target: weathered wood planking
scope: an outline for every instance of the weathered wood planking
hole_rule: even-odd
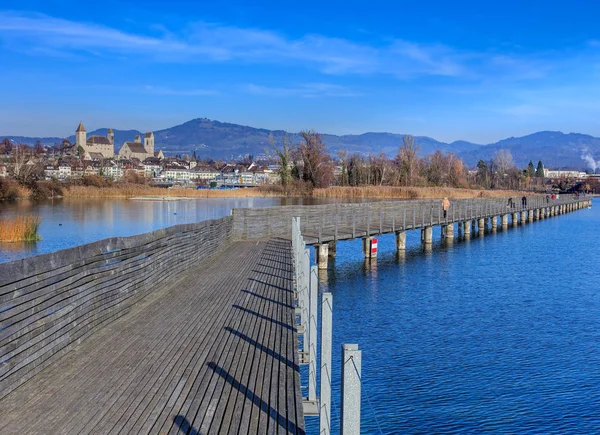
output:
[[[204,258],[214,254],[231,240],[232,218],[228,217],[218,220],[177,226],[138,236],[110,239],[67,250],[0,265],[0,399],[44,368],[48,362],[65,353],[73,344],[126,313],[132,305],[157,289],[172,284],[183,277],[187,270]]]
[[[156,292],[137,304],[130,312],[92,335],[64,357],[51,363],[31,381],[24,384],[0,401],[0,433],[174,433],[284,433],[305,434],[298,368],[290,243],[281,239],[267,242],[234,242],[225,250],[199,263],[171,288]]]

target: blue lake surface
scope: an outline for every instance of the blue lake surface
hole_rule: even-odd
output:
[[[321,275],[323,288],[332,292],[334,300],[333,407],[332,417],[333,433],[339,433],[341,343],[357,343],[362,351],[362,433],[441,434],[600,434],[600,207],[595,207],[466,240],[457,239],[450,247],[441,243],[438,227],[433,235],[438,239],[431,252],[422,252],[418,231],[408,232],[406,255],[396,256],[393,234],[379,237],[379,258],[374,263],[365,263],[359,240],[338,243],[336,260],[326,277]],[[307,434],[318,434],[318,419],[307,417]]]
[[[170,226],[219,218],[230,215],[233,208],[244,208],[340,202],[334,199],[246,197],[248,198],[206,198],[176,201],[158,201],[119,199],[63,200],[35,203],[27,201],[12,203],[0,203],[0,219],[17,215],[33,214],[42,217],[39,232],[42,240],[34,243],[0,243],[0,262],[10,261],[29,256],[37,255],[117,236],[129,236],[143,233]]]

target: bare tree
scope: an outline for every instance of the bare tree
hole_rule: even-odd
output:
[[[497,171],[501,178],[511,169],[513,169],[515,166],[512,155],[509,150],[501,149],[494,154],[493,159]]]
[[[298,152],[303,162],[302,177],[304,180],[309,182],[315,187],[328,187],[333,182],[333,163],[331,157],[327,151],[326,145],[322,141],[321,135],[313,131],[304,131],[300,133],[304,141],[298,147]]]
[[[0,155],[5,154],[10,154],[12,151],[13,147],[12,143],[9,138],[4,138],[0,144]]]
[[[12,159],[12,171],[15,178],[22,184],[29,182],[35,173],[36,165],[31,163],[30,161],[32,157],[32,151],[26,145],[20,144],[13,148]]]
[[[400,177],[404,185],[411,186],[415,183],[418,164],[418,156],[419,146],[414,144],[414,137],[409,135],[403,136],[403,143],[400,148],[397,158],[397,162],[400,173]]]
[[[343,186],[348,185],[349,182],[348,177],[348,152],[349,151],[340,149],[336,153],[342,169],[340,184]]]
[[[291,155],[293,150],[293,145],[288,139],[286,134],[283,139],[282,147],[279,149],[275,143],[274,137],[271,133],[269,137],[269,142],[273,150],[275,151],[280,169],[279,168],[279,173],[282,186],[286,187],[290,185],[292,181],[292,164],[292,159]]]

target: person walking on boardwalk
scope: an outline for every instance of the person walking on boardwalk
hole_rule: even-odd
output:
[[[522,198],[522,207],[525,208],[527,207],[527,198],[528,197],[524,196]]]
[[[442,202],[443,216],[445,219],[447,216],[447,212],[450,206],[450,202],[448,198],[446,197],[444,197]]]

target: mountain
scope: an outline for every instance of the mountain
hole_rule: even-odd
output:
[[[582,157],[585,153],[595,160],[600,160],[600,139],[589,135],[574,133],[567,134],[554,131],[542,131],[518,138],[512,137],[485,146],[463,151],[459,154],[468,166],[475,166],[480,159],[489,160],[498,150],[506,149],[510,151],[517,166],[522,167],[526,166],[530,160],[536,165],[538,160],[542,160],[545,166],[551,168],[561,168],[584,169],[588,167]]]
[[[585,153],[595,161],[600,160],[600,139],[586,134],[543,131],[520,137],[512,137],[490,144],[482,145],[464,141],[445,143],[426,136],[415,136],[415,143],[419,145],[421,155],[430,154],[439,149],[444,152],[453,152],[462,158],[469,167],[474,167],[480,159],[489,160],[500,149],[510,150],[517,165],[524,168],[530,160],[536,165],[538,160],[542,160],[546,167],[584,169],[586,165],[582,157]],[[263,154],[270,149],[269,137],[273,136],[278,145],[287,134],[282,130],[271,130],[220,122],[203,118],[198,118],[173,127],[154,132],[156,149],[161,149],[167,154],[191,154],[194,150],[200,157],[222,158],[229,159],[250,154],[255,155]],[[366,154],[377,154],[384,153],[390,156],[396,156],[404,134],[368,132],[360,135],[341,135],[323,134],[323,139],[333,156],[340,149]],[[135,136],[142,133],[136,130],[115,130],[116,152],[123,142],[133,140]],[[32,144],[39,140],[45,145],[52,145],[63,139],[52,137],[44,138],[7,136],[16,142]],[[302,139],[298,133],[287,133],[288,139],[297,144]],[[88,133],[88,137],[92,135],[106,136],[108,129],[102,128]],[[67,138],[74,142],[74,134]]]
[[[263,154],[270,149],[269,138],[271,134],[278,145],[286,135],[294,143],[301,141],[301,136],[297,133],[287,133],[282,130],[269,130],[215,121],[204,118],[192,120],[180,125],[167,129],[154,132],[155,136],[156,146],[171,153],[188,153],[194,150],[199,154],[214,158],[233,157],[249,154],[257,155]],[[340,136],[329,134],[322,134],[323,140],[334,155],[337,150],[344,149],[353,152],[396,155],[404,134],[380,133],[365,133],[360,135],[346,135]],[[445,152],[458,152],[478,146],[467,142],[447,144],[425,136],[417,136],[414,141],[419,144],[422,154],[429,154],[439,149]]]

